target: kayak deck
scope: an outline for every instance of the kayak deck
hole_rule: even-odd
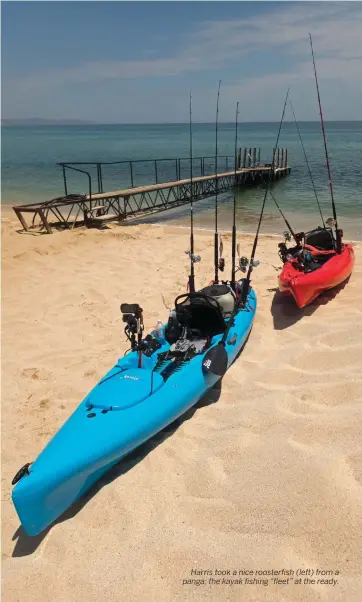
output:
[[[207,344],[188,359],[172,350],[175,345],[163,339],[156,351],[142,357],[142,364],[140,368],[138,352],[132,351],[118,361],[90,392],[14,487],[12,495],[14,504],[24,528],[29,535],[37,535],[56,519],[114,464],[187,411],[192,406],[215,384],[220,377],[203,369],[203,361],[207,352],[220,343],[223,335],[219,333],[214,335]],[[232,363],[243,346],[252,326],[256,308],[256,296],[251,288],[244,307],[239,310],[233,319],[228,331],[225,346],[228,366]]]

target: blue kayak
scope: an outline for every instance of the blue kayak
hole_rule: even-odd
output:
[[[142,344],[134,343],[133,349],[116,363],[86,397],[33,463],[25,465],[14,478],[13,501],[23,527],[29,535],[36,535],[47,527],[92,486],[101,476],[121,459],[175,420],[200,400],[219,379],[234,360],[243,346],[252,327],[256,309],[256,296],[253,289],[249,289],[246,302],[238,306],[237,297],[229,286],[215,285],[197,293],[186,294],[176,299],[173,321],[169,320],[162,331],[147,336]],[[213,370],[213,357],[224,344],[225,370]],[[234,312],[229,309],[231,297],[235,308]],[[133,306],[128,306],[134,322]]]

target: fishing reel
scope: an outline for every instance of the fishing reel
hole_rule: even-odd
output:
[[[342,229],[336,228],[336,248],[338,253],[340,253],[342,249],[342,245],[343,231]],[[331,228],[337,226],[337,224],[336,220],[332,218],[328,218],[326,221],[326,225]]]
[[[254,259],[252,263],[252,267],[255,268],[259,266],[260,265],[260,261],[255,259]]]
[[[185,254],[189,256],[189,257],[192,262],[193,263],[197,263],[201,261],[201,256],[199,255],[192,254],[190,250],[186,250],[188,251],[185,251]]]
[[[289,231],[284,231],[283,234],[285,241],[286,242],[290,242],[291,240],[291,235]]]
[[[243,256],[244,257],[239,257],[239,270],[244,273],[246,273],[248,265],[249,265],[249,261],[247,257]]]
[[[292,257],[289,252],[286,243],[290,242],[291,240],[291,236],[290,232],[286,230],[283,233],[284,238],[284,242],[278,244],[279,252],[278,250],[279,256],[283,264],[287,262],[288,260],[292,259]]]
[[[340,229],[336,229],[336,235],[337,251],[340,252],[342,247],[343,230]],[[326,225],[331,228],[337,226],[337,224],[336,220],[332,218],[328,218],[326,221]]]
[[[137,304],[131,304],[123,303],[120,307],[122,314],[123,314],[122,319],[126,324],[124,331],[126,335],[128,340],[130,341],[132,350],[139,350],[141,345],[142,335],[144,329],[143,320],[143,311],[141,307]],[[136,342],[136,334],[138,339]]]
[[[290,259],[288,258],[292,259],[292,256],[289,254],[288,249],[285,243],[286,242],[283,242],[278,244],[279,249],[278,254],[279,252],[279,256],[283,264],[287,262]]]
[[[244,256],[240,257],[240,247],[239,242],[237,246],[238,262],[238,269],[245,274],[249,265],[249,260],[248,258]],[[261,262],[255,259],[254,259],[251,264],[253,268],[257,267],[260,263]]]

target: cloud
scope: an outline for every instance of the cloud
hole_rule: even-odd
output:
[[[121,90],[123,102],[115,108],[109,100],[108,119],[135,122],[145,120],[144,93],[149,100],[147,117],[149,121],[179,120],[185,99],[180,91],[180,76],[197,77],[200,83],[195,90],[195,119],[202,121],[213,119],[209,99],[215,88],[210,82],[216,70],[215,82],[223,72],[221,120],[230,118],[237,98],[244,102],[245,117],[256,120],[261,119],[278,120],[286,89],[291,86],[298,117],[302,119],[316,118],[313,74],[308,37],[308,33],[312,32],[323,99],[329,118],[360,118],[360,97],[362,93],[362,2],[268,2],[261,4],[265,9],[256,16],[221,20],[195,21],[193,30],[182,31],[168,40],[166,31],[161,45],[170,49],[166,56],[156,58],[151,51],[145,51],[144,60],[123,60],[80,62],[72,67],[33,71],[24,77],[7,78],[3,88],[8,112],[28,112],[31,106],[53,111],[63,97],[63,112],[65,91],[71,95],[73,104],[68,110],[75,114],[86,106],[88,119],[104,119],[104,106],[107,101],[102,91],[102,84],[106,89]],[[149,83],[150,78],[167,80],[167,90],[163,86],[162,93]],[[236,13],[244,14],[243,3],[238,3]],[[135,96],[142,96],[142,107],[137,105]]]
[[[362,3],[358,2],[329,3],[325,2],[295,2],[278,4],[278,8],[255,17],[221,21],[206,21],[200,24],[196,31],[182,35],[182,44],[179,39],[180,49],[176,55],[163,58],[127,61],[98,61],[79,64],[72,68],[38,71],[8,84],[29,88],[80,82],[81,83],[115,79],[174,76],[223,68],[243,57],[251,57],[254,52],[270,53],[274,50],[293,58],[297,72],[303,74],[310,71],[310,54],[307,35],[310,30],[315,37],[315,47],[318,57],[318,65],[324,77],[334,77],[351,78],[362,74],[361,30],[362,26]],[[277,73],[276,64],[264,65],[267,71]],[[255,86],[255,77],[251,79]]]
[[[361,40],[362,18],[362,3],[358,2],[328,3],[294,2],[286,4],[274,11],[257,17],[230,21],[206,22],[195,35],[194,44],[190,49],[194,56],[208,60],[216,52],[216,61],[225,63],[232,59],[237,59],[257,51],[271,51],[278,50],[299,60],[307,57],[310,61],[310,53],[308,41],[308,32],[314,35],[319,57],[324,55],[341,60],[362,59]]]

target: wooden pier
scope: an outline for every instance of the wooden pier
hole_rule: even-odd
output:
[[[38,225],[48,233],[52,233],[52,226],[72,227],[83,224],[90,226],[110,220],[117,220],[121,222],[129,218],[146,216],[148,214],[168,210],[189,203],[191,196],[191,178],[182,178],[182,163],[188,159],[161,159],[153,161],[155,182],[151,184],[134,186],[134,164],[151,163],[151,160],[108,163],[61,163],[63,174],[65,195],[49,201],[16,206],[13,208],[24,230],[28,231],[30,227]],[[273,163],[260,164],[260,149],[250,149],[238,152],[236,173],[234,157],[218,157],[218,165],[224,165],[224,171],[220,171],[217,176],[213,173],[205,174],[208,169],[212,170],[216,160],[212,157],[201,157],[194,159],[193,168],[195,175],[192,180],[192,191],[194,201],[214,196],[217,187],[219,195],[235,186],[251,186],[265,181],[271,169],[273,181],[285,176],[291,171],[288,162],[288,154],[286,149],[273,149]],[[104,184],[102,166],[109,165],[116,166],[125,164],[128,166],[130,187],[105,192],[103,188]],[[67,170],[76,171],[88,177],[88,194],[68,194]],[[160,164],[167,161],[175,164],[175,179],[159,182]],[[98,192],[92,192],[92,183],[91,168],[96,170]],[[25,220],[26,213],[32,215],[32,222],[31,226]],[[199,167],[200,176],[195,169],[194,161]],[[88,165],[87,170],[79,168]],[[234,162],[234,169],[229,169]],[[166,176],[170,173],[169,167]]]

